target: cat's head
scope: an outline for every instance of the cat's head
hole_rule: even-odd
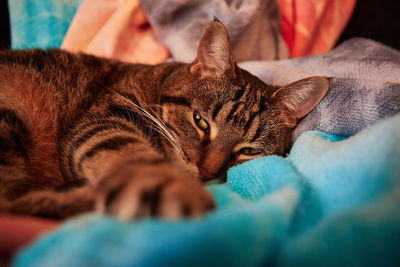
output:
[[[275,154],[282,155],[286,152],[290,145],[292,132],[297,122],[319,103],[328,90],[329,82],[325,77],[312,77],[279,87],[268,85],[246,71],[239,68],[234,60],[227,30],[221,22],[213,21],[207,26],[202,35],[198,48],[197,57],[192,64],[171,76],[162,91],[163,115],[164,121],[177,140],[189,165],[198,171],[202,180],[207,180],[219,177],[224,177],[228,168],[243,162],[257,157]]]

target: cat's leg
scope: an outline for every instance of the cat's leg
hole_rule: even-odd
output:
[[[32,140],[31,135],[24,122],[13,109],[0,108],[0,213],[9,213],[42,216],[56,218],[65,218],[86,211],[93,210],[95,196],[92,187],[88,186],[69,188],[67,183],[58,183],[56,179],[42,179],[32,176],[31,171],[32,157],[30,157],[32,150]]]
[[[75,189],[57,193],[56,189],[74,181],[66,181],[62,176],[59,168],[58,147],[58,115],[60,111],[56,90],[52,90],[52,86],[39,77],[39,73],[27,71],[23,68],[0,66],[0,206],[0,212],[53,216],[61,218],[76,213],[72,210],[75,206],[77,211],[88,210],[88,206],[93,204],[94,195],[87,193],[87,200],[83,201],[81,206],[74,205]],[[72,208],[66,208],[70,202]]]
[[[168,218],[176,218],[188,216],[197,216],[213,209],[214,205],[213,199],[210,194],[203,188],[201,184],[177,165],[170,162],[157,162],[152,163],[145,160],[133,160],[133,161],[117,165],[105,175],[97,186],[100,197],[97,202],[97,210],[104,212],[113,214],[123,219],[153,216],[158,216]]]
[[[86,212],[94,210],[95,196],[95,192],[91,186],[84,186],[80,187],[77,187],[65,192],[61,192],[53,190],[43,190],[30,192],[22,196],[11,201],[0,198],[0,213],[8,213],[38,216],[59,219],[63,219]]]
[[[58,115],[60,110],[55,89],[36,72],[23,67],[0,65],[0,190],[0,197],[11,200],[34,190],[42,190],[58,186],[64,183],[59,169],[57,140],[58,136]]]
[[[119,117],[98,118],[98,123],[89,123],[84,121],[68,136],[73,137],[68,141],[70,145],[63,145],[66,149],[65,156],[65,172],[75,177],[86,177],[99,193],[97,201],[97,209],[104,212],[108,212],[123,218],[134,218],[146,216],[178,217],[185,216],[192,216],[204,213],[214,207],[214,202],[210,193],[206,191],[199,180],[178,163],[170,161],[161,153],[156,150],[148,137],[133,124]]]

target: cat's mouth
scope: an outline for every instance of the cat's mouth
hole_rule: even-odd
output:
[[[225,182],[227,177],[226,172],[222,174],[215,174],[211,173],[204,169],[200,167],[198,168],[199,172],[201,181],[206,185],[213,184],[218,184],[223,183]]]
[[[227,173],[226,171],[217,173],[216,174],[208,171],[206,169],[199,166],[196,163],[192,162],[190,158],[183,148],[182,150],[183,154],[180,154],[180,158],[190,170],[194,173],[199,177],[201,182],[206,185],[213,184],[218,184],[226,182],[227,177]]]

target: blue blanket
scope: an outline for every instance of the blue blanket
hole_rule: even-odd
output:
[[[11,48],[16,49],[41,48],[53,48],[60,47],[65,34],[74,15],[80,4],[83,0],[8,0],[8,4],[10,17],[11,39]]]
[[[14,266],[207,266],[257,266],[267,264],[273,266],[400,266],[400,113],[365,129],[350,138],[309,130],[298,138],[287,158],[272,156],[256,159],[229,170],[227,183],[208,187],[217,199],[218,210],[202,218],[178,221],[167,221],[151,219],[134,222],[122,222],[110,217],[91,214],[76,218],[66,223],[57,231],[49,234],[20,253],[14,261]]]

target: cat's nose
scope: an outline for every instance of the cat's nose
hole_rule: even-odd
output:
[[[201,167],[198,168],[201,176],[201,179],[206,181],[217,177],[217,175],[209,172],[209,171],[206,170]]]

